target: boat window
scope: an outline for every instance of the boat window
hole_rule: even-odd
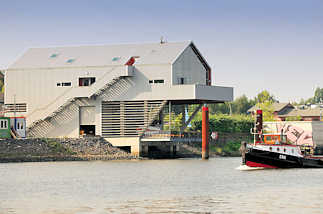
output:
[[[266,140],[269,141],[271,141],[271,136],[266,136]]]
[[[269,150],[272,151],[272,147],[269,147]]]
[[[281,150],[279,149],[281,148],[277,147],[277,151]]]
[[[286,148],[284,148],[284,152],[286,152]]]

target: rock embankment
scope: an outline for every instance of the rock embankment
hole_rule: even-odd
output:
[[[139,158],[115,147],[102,138],[95,137],[93,138],[87,138],[73,139],[69,138],[49,139],[44,138],[34,139],[10,139],[0,140],[0,162],[20,162],[43,161],[61,161],[84,160],[116,160],[137,159]]]

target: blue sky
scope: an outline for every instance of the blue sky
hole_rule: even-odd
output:
[[[213,84],[234,87],[235,98],[244,94],[251,98],[262,90],[266,89],[276,96],[281,102],[295,101],[313,96],[315,87],[323,87],[323,0],[273,0],[269,1],[249,0],[195,0],[162,1],[144,0],[131,1],[59,0],[52,1],[38,0],[1,0],[0,15],[0,68],[5,68],[9,65],[29,47],[40,47],[97,44],[106,44],[158,42],[162,35],[170,42],[174,41],[193,40],[213,69]]]

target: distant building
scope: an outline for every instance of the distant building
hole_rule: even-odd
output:
[[[300,117],[300,120],[303,121],[320,121],[321,115],[322,117],[322,112],[323,110],[318,107],[317,108],[301,109],[294,109],[288,113],[284,115],[281,115],[282,121],[283,121],[288,117]]]
[[[300,122],[301,121],[320,121],[321,115],[323,110],[318,107],[314,108],[311,107],[306,109],[307,108],[301,107],[303,108],[297,108],[292,105],[293,104],[287,103],[274,103],[272,107],[274,111],[274,118],[278,121],[286,121],[287,118],[295,118],[299,117]],[[248,113],[252,113],[258,108],[256,105],[254,106],[248,110]]]
[[[285,119],[284,115],[285,115],[294,110],[295,108],[292,104],[288,103],[273,103],[272,106],[273,111],[274,115],[274,118],[278,121],[284,121]],[[253,114],[258,108],[256,104],[255,106],[251,107],[247,112]]]
[[[153,125],[162,130],[165,124],[164,117],[173,105],[180,105],[199,104],[197,110],[205,103],[221,103],[233,100],[233,88],[227,87],[211,86],[211,68],[194,44],[191,42],[134,44],[71,47],[31,48],[10,67],[6,70],[5,79],[5,103],[7,110],[6,116],[26,117],[27,137],[78,137],[94,135],[102,136],[114,145],[122,147],[130,147],[133,153],[138,154],[143,150],[142,139],[143,134]],[[183,126],[187,125],[184,120]]]

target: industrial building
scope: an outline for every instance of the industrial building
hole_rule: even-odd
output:
[[[233,100],[233,89],[229,87],[211,86],[211,71],[210,67],[193,42],[189,42],[110,45],[67,47],[35,48],[29,49],[14,63],[5,71],[5,95],[6,117],[22,117],[26,118],[27,137],[67,137],[76,138],[85,136],[98,135],[103,137],[116,146],[130,148],[131,152],[140,155],[145,149],[144,142],[149,142],[144,137],[146,132],[153,130],[162,131],[165,123],[163,119],[166,112],[171,113],[173,105],[182,105],[185,113],[185,106],[198,103],[195,114],[205,103],[220,103]],[[195,113],[189,119],[183,121],[183,131]]]

